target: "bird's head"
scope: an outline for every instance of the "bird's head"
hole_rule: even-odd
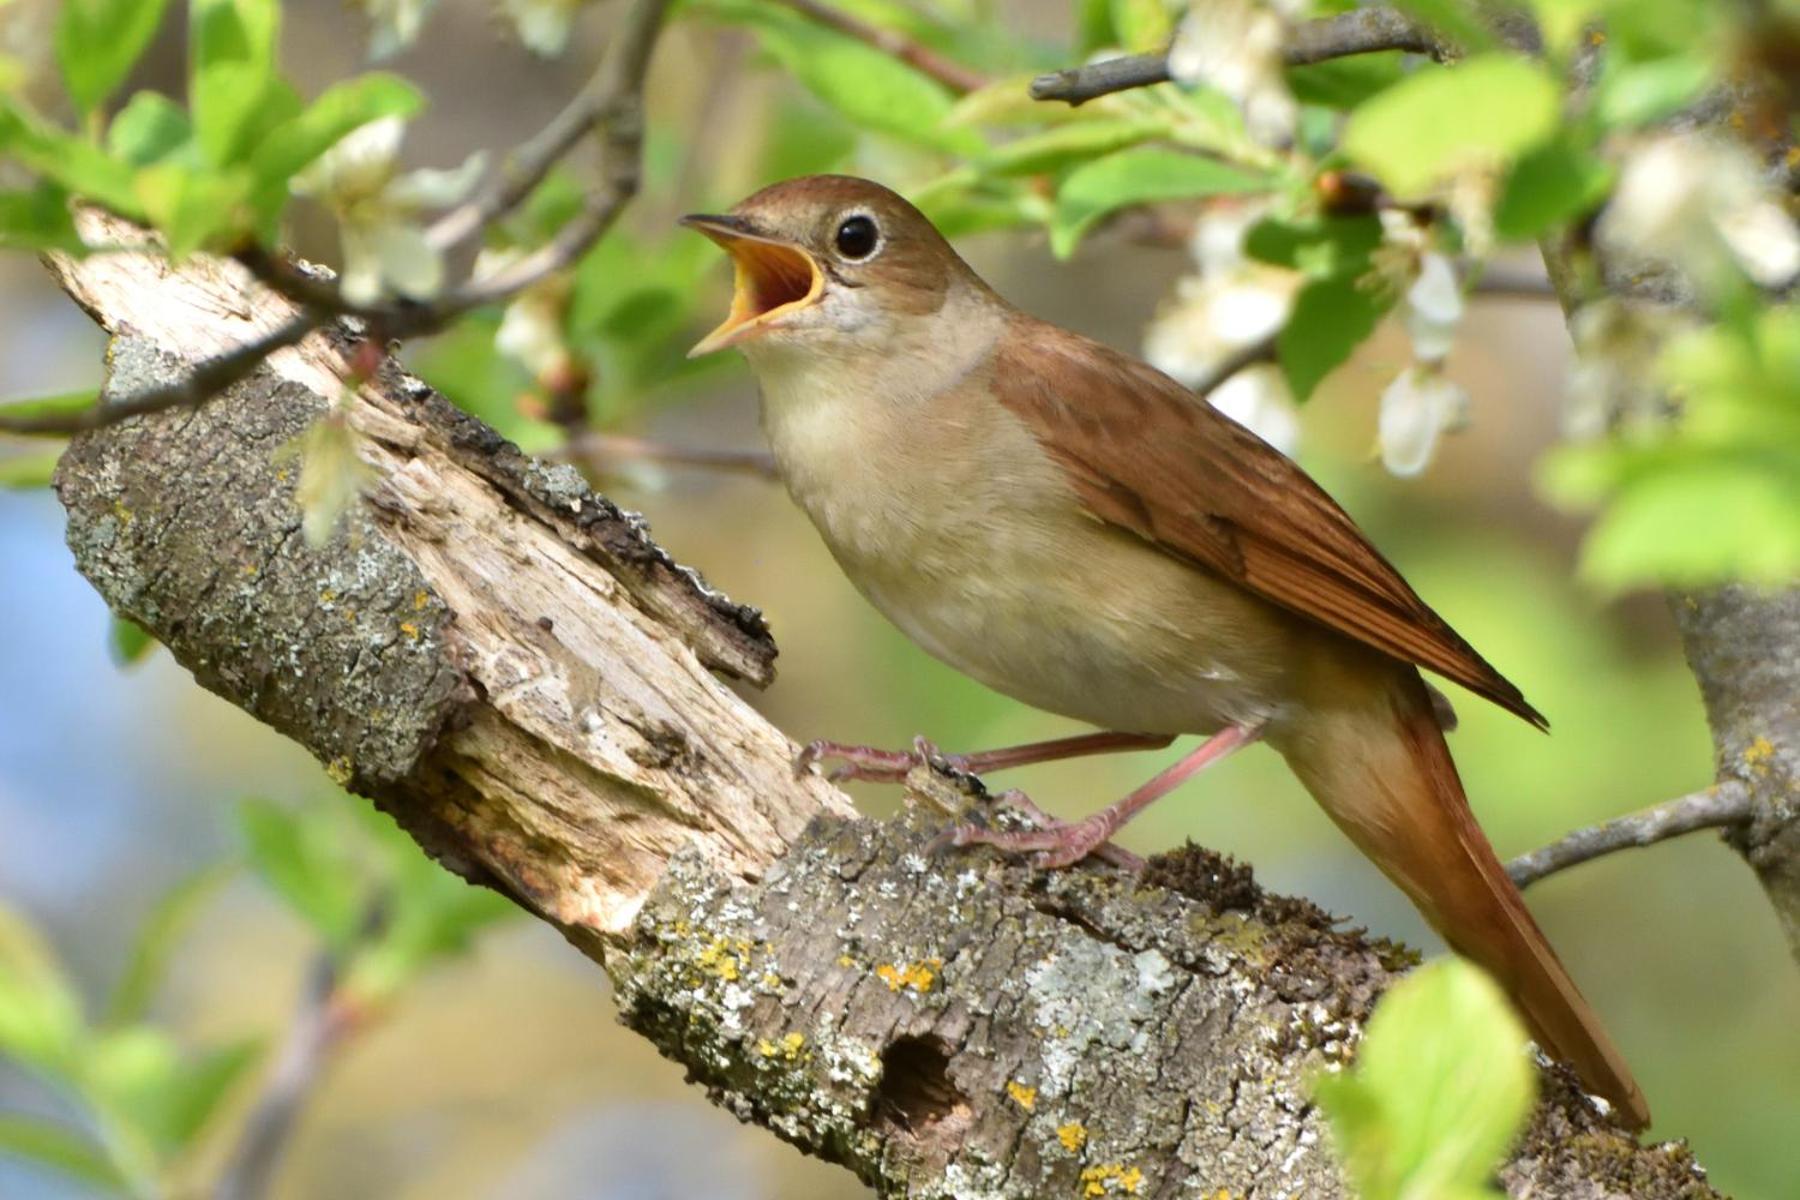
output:
[[[755,341],[813,351],[851,353],[889,343],[899,322],[936,313],[955,284],[979,281],[925,216],[899,195],[876,183],[849,176],[822,175],[797,178],[762,189],[722,215],[693,214],[681,223],[710,237],[729,253],[735,265],[735,293],[728,318],[690,351],[690,357]]]

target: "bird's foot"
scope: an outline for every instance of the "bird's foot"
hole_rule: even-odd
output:
[[[842,764],[826,772],[826,778],[834,782],[855,780],[888,783],[902,783],[913,768],[920,766],[939,766],[955,772],[969,773],[966,756],[942,754],[926,737],[915,737],[911,751],[897,751],[816,739],[801,750],[794,763],[796,776],[802,776],[814,765],[826,759],[841,760]]]
[[[957,823],[934,840],[933,850],[952,846],[989,845],[1007,854],[1030,854],[1033,867],[1047,870],[1065,869],[1090,855],[1131,872],[1142,871],[1145,860],[1108,841],[1120,824],[1112,810],[1104,810],[1077,822],[1065,822],[1045,812],[1023,792],[1015,789],[993,795],[994,804],[1027,817],[1035,828],[1001,829],[971,822]]]

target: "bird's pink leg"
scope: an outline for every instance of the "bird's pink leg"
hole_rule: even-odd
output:
[[[1117,850],[1107,842],[1127,821],[1202,770],[1255,740],[1261,733],[1260,725],[1230,725],[1117,803],[1078,822],[1061,822],[1036,811],[1033,815],[1044,827],[1032,830],[996,830],[968,824],[955,827],[944,840],[953,845],[987,844],[1008,852],[1035,852],[1033,864],[1049,870],[1069,866],[1090,854]],[[1009,805],[1026,810],[1017,793],[1004,798]],[[1105,853],[1108,860],[1119,861],[1113,853]]]
[[[1173,736],[1112,732],[1100,732],[967,754],[941,755],[923,738],[915,739],[913,751],[892,751],[820,740],[808,744],[795,761],[796,774],[803,774],[811,765],[824,759],[840,759],[845,764],[830,771],[827,777],[833,781],[854,780],[901,782],[912,768],[937,756],[955,770],[974,775],[1009,768],[1102,753],[1161,748],[1172,742]]]

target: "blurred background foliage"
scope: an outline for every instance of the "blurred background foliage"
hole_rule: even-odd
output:
[[[1709,741],[1665,612],[1644,583],[1792,578],[1800,561],[1800,323],[1757,291],[1800,275],[1800,244],[1756,157],[1791,134],[1789,114],[1744,107],[1731,120],[1743,144],[1669,136],[1651,128],[1718,80],[1769,72],[1788,8],[1670,0],[1535,0],[1547,53],[1536,63],[1504,53],[1450,0],[1410,4],[1476,55],[1451,69],[1394,52],[1290,69],[1248,50],[1261,15],[1292,21],[1349,5],[1197,2],[1194,21],[1163,0],[840,0],[835,10],[911,39],[962,73],[921,71],[842,32],[804,2],[685,0],[660,46],[649,85],[644,191],[618,227],[571,271],[406,349],[415,370],[530,450],[573,458],[715,584],[766,609],[783,650],[780,681],[754,702],[795,738],[979,748],[1069,732],[933,663],[867,610],[758,464],[753,384],[735,358],[682,356],[728,301],[718,252],[673,222],[793,174],[840,169],[885,180],[918,200],[999,290],[1039,315],[1147,355],[1192,383],[1268,338],[1277,364],[1236,373],[1229,409],[1307,463],[1427,597],[1552,717],[1549,739],[1470,701],[1452,743],[1480,816],[1503,855],[1709,782]],[[819,1197],[857,1194],[848,1180],[718,1113],[612,1020],[600,974],[548,931],[507,911],[440,872],[294,748],[206,694],[131,627],[115,623],[71,568],[47,480],[56,446],[0,440],[0,629],[0,1196],[180,1195],[231,1172],[306,1021],[325,1015],[332,1033],[272,1192],[282,1197]],[[373,184],[391,216],[400,169],[503,157],[576,92],[617,16],[617,2],[366,0],[362,17],[322,0],[235,0],[0,0],[0,233],[17,249],[69,245],[65,199],[79,193],[157,224],[180,250],[281,235],[303,255],[338,264],[351,211],[311,162],[357,125],[405,117]],[[1689,1137],[1721,1190],[1752,1200],[1792,1196],[1800,1159],[1787,1133],[1800,1115],[1800,982],[1752,876],[1704,835],[1587,865],[1533,889],[1533,907],[1636,1066],[1665,1133]],[[1344,843],[1271,754],[1250,752],[1129,828],[1123,841],[1144,853],[1190,838],[1249,859],[1270,887],[1305,894],[1379,932],[1435,946],[1409,907]],[[0,255],[0,393],[61,410],[88,403],[98,383],[100,339],[24,254]],[[1698,323],[1596,302],[1572,327],[1534,274],[1533,239],[1575,231],[1594,245],[1676,261],[1703,303]],[[1070,106],[1029,101],[1024,80],[1102,49],[1161,50],[1186,80]],[[1167,756],[1135,755],[1034,768],[1007,778],[1065,815],[1114,799]],[[579,157],[489,236],[477,272],[542,243],[581,203]],[[1559,99],[1577,56],[1604,44],[1603,68],[1581,104]],[[866,811],[891,811],[891,789],[858,788]],[[1386,189],[1379,205],[1358,200],[1366,171]],[[1642,409],[1646,382],[1676,401]]]

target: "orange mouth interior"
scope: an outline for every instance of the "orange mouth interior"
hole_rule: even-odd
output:
[[[797,310],[815,301],[823,288],[823,276],[810,256],[794,246],[748,238],[716,238],[733,257],[735,268],[734,296],[728,318],[688,353],[692,357],[747,340],[784,313]]]

